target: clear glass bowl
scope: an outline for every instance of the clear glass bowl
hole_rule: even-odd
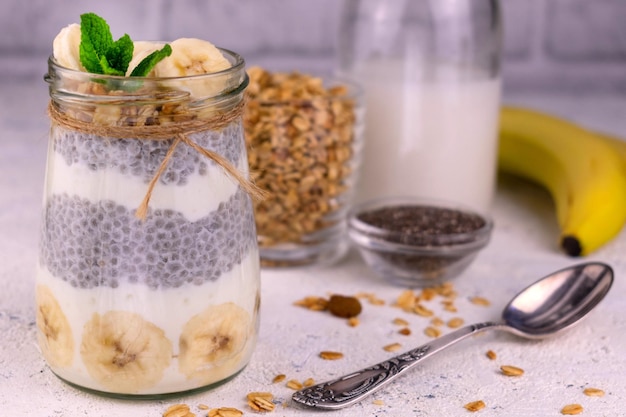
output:
[[[362,92],[358,86],[345,80],[327,80],[312,76],[280,73],[281,84],[256,88],[262,91],[274,90],[288,92],[296,80],[322,83],[323,87],[307,93],[307,98],[269,99],[249,96],[244,114],[244,121],[250,169],[257,185],[266,192],[265,198],[255,203],[255,218],[262,267],[300,267],[336,263],[347,251],[349,246],[346,231],[346,216],[352,202],[360,158],[363,113]],[[251,86],[259,84],[256,80],[271,76],[267,72],[263,77],[251,74]]]
[[[486,246],[490,239],[493,223],[490,217],[455,203],[409,197],[398,197],[373,200],[368,201],[354,207],[348,214],[348,231],[350,239],[356,246],[365,262],[382,278],[398,285],[420,287],[437,285],[461,274],[471,263],[482,248]],[[448,230],[453,225],[454,219],[450,219],[450,213],[465,216],[476,222],[472,231],[451,232],[444,229],[441,233],[425,231],[423,227],[424,218],[405,218],[405,226],[413,228],[410,232],[393,231],[386,227],[378,227],[364,220],[364,216],[378,210],[399,207],[415,207],[430,208],[431,213],[423,216],[438,216],[439,226]]]

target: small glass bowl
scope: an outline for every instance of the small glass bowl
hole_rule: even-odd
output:
[[[346,236],[346,215],[352,204],[362,145],[364,106],[362,89],[356,83],[339,79],[326,79],[293,72],[274,74],[276,84],[281,78],[286,85],[300,85],[305,92],[303,79],[312,85],[320,84],[319,88],[312,87],[306,98],[265,99],[254,96],[249,96],[244,113],[244,124],[250,170],[257,185],[266,192],[265,198],[254,203],[256,227],[262,267],[298,267],[333,264],[346,254],[349,246]],[[251,89],[281,90],[273,85],[261,88],[260,81],[272,75],[259,69],[251,77]]]
[[[469,266],[480,250],[488,244],[493,226],[493,222],[489,216],[455,203],[409,197],[399,197],[367,201],[352,208],[348,215],[348,233],[351,240],[357,246],[364,261],[380,276],[398,285],[416,287],[435,286],[457,276]],[[430,234],[417,229],[408,234],[375,226],[362,220],[363,215],[380,209],[412,206],[428,207],[440,213],[447,212],[460,213],[471,216],[478,222],[475,229],[469,232]],[[440,219],[440,225],[451,220]],[[418,218],[414,222],[417,228]]]

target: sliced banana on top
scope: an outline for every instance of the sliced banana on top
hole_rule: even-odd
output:
[[[48,363],[52,367],[66,367],[71,365],[74,355],[74,340],[72,330],[68,321],[61,307],[49,287],[39,284],[36,289],[36,303],[37,307],[36,320],[38,330],[37,337],[43,355]]]
[[[218,381],[232,374],[243,366],[244,355],[253,342],[253,325],[249,312],[231,302],[211,306],[193,317],[184,325],[179,342],[179,370],[189,378],[197,380],[202,383],[207,384]]]
[[[158,63],[148,76],[157,77],[177,77],[215,73],[230,68],[231,64],[213,44],[205,40],[194,38],[180,38],[170,43],[172,54]],[[53,42],[53,56],[61,66],[75,70],[86,71],[80,61],[81,25],[74,23],[64,28],[58,33]],[[141,41],[134,41],[133,57],[127,71],[127,76],[146,57],[151,53],[162,48],[164,43]]]
[[[144,319],[138,314],[126,311],[110,311],[102,315],[95,313],[84,327],[80,353],[84,363],[91,377],[112,392],[125,393],[137,393],[154,385],[161,380],[165,369],[169,366],[172,356],[172,344],[161,329],[152,323]]]
[[[172,50],[172,54],[158,63],[150,74],[151,76],[162,77],[178,77],[213,73],[227,69],[231,67],[230,63],[212,43],[204,40],[193,38],[180,38],[170,43]]]
[[[58,64],[64,67],[80,71],[86,71],[80,61],[80,54],[79,49],[81,41],[81,26],[75,23],[69,25],[61,30],[55,38],[53,42],[53,55]]]

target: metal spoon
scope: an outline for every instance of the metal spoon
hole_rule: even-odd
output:
[[[502,312],[502,322],[487,322],[471,325],[457,330],[426,344],[373,366],[330,381],[309,387],[294,393],[292,399],[297,405],[307,408],[324,409],[328,410],[344,408],[357,402],[384,386],[423,360],[451,345],[473,334],[490,329],[504,330],[525,338],[538,339],[552,335],[572,326],[580,320],[602,300],[609,290],[613,281],[613,269],[604,263],[590,262],[569,267],[550,274],[526,288],[511,300]]]

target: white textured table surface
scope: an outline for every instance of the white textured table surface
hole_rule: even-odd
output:
[[[245,403],[245,394],[251,391],[271,391],[279,403],[272,416],[300,416],[314,414],[294,408],[289,400],[293,390],[270,381],[279,372],[301,381],[310,377],[320,382],[372,364],[394,355],[381,349],[386,345],[398,341],[407,350],[429,341],[422,331],[429,321],[416,315],[407,315],[391,305],[402,290],[377,280],[354,253],[337,265],[323,269],[262,271],[262,313],[259,344],[249,365],[237,378],[210,392],[164,401],[128,401],[105,399],[73,389],[60,381],[48,370],[36,347],[34,316],[34,274],[48,125],[45,113],[47,90],[41,79],[28,82],[0,83],[0,98],[0,414],[10,416],[85,416],[96,417],[159,416],[171,404],[184,401],[200,416],[197,404],[235,407],[253,415]],[[481,399],[488,405],[477,416],[558,416],[563,405],[580,402],[589,416],[623,416],[626,391],[626,230],[617,239],[588,258],[607,262],[615,268],[616,281],[609,295],[583,324],[553,339],[531,342],[500,333],[490,333],[466,340],[443,352],[365,401],[345,410],[334,412],[333,416],[459,416],[471,414],[462,408],[465,403]],[[557,225],[547,192],[511,178],[500,183],[493,211],[496,227],[491,244],[454,284],[459,294],[457,314],[442,311],[438,301],[429,305],[444,319],[459,315],[468,322],[498,319],[502,307],[520,289],[553,270],[578,262],[559,253],[556,248]],[[506,101],[532,105],[579,121],[588,126],[626,136],[626,97],[602,96],[591,97],[520,95]],[[309,295],[325,296],[331,293],[353,294],[370,291],[387,303],[381,307],[365,303],[358,327],[348,327],[343,319],[293,306],[292,302]],[[501,364],[517,365],[526,371],[521,378],[508,378],[498,372]],[[400,335],[391,321],[398,316],[410,321],[411,336]],[[324,361],[317,356],[321,350],[342,351],[346,357],[337,361]],[[603,398],[583,396],[584,387],[599,387],[607,393]],[[479,307],[468,302],[476,294],[490,299],[490,307]],[[484,356],[489,348],[499,355],[493,362]]]

